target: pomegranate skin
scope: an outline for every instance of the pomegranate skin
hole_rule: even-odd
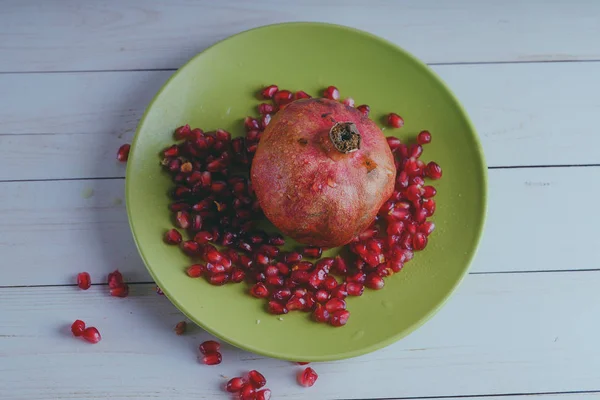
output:
[[[383,134],[373,121],[356,109],[335,101],[320,98],[294,101],[274,116],[262,135],[251,168],[251,180],[262,209],[267,218],[284,233],[301,243],[321,247],[334,247],[346,244],[370,225],[374,220],[379,209],[393,192],[396,172],[392,153]],[[353,123],[360,136],[359,148],[355,150],[343,143],[340,150],[339,141],[336,145],[330,137],[331,128],[337,123]]]

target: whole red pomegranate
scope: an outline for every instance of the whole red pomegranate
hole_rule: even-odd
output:
[[[327,99],[306,99],[295,101],[277,113],[262,134],[251,168],[251,180],[259,202],[267,218],[284,233],[302,243],[322,247],[333,247],[346,244],[373,222],[379,209],[393,192],[396,172],[393,157],[384,135],[375,123],[355,108]]]

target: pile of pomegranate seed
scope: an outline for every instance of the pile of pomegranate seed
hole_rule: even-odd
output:
[[[124,282],[122,274],[117,270],[116,270],[108,274],[107,282],[110,290],[110,295],[114,297],[127,297],[129,293],[129,289],[128,285]]]
[[[380,209],[375,223],[347,245],[350,256],[322,257],[323,249],[311,246],[289,252],[281,251],[286,239],[278,233],[261,231],[257,223],[264,217],[247,176],[262,133],[276,112],[295,100],[312,97],[305,92],[281,90],[274,84],[260,91],[260,96],[267,101],[258,105],[259,117],[248,116],[244,119],[245,137],[232,138],[229,132],[220,129],[208,132],[185,125],[175,129],[174,137],[178,142],[163,151],[162,165],[173,181],[171,210],[175,227],[164,234],[165,243],[178,246],[194,261],[185,271],[190,278],[202,278],[216,286],[245,281],[250,283],[249,295],[259,299],[265,299],[267,311],[275,315],[296,311],[311,312],[314,320],[338,327],[348,323],[350,313],[346,308],[346,296],[362,296],[366,288],[379,291],[385,286],[385,278],[399,272],[415,253],[424,249],[435,226],[429,219],[434,213],[436,189],[425,183],[425,179],[439,179],[442,175],[441,168],[434,161],[427,164],[420,159],[424,146],[432,141],[429,131],[419,133],[415,144],[407,145],[394,136],[386,138],[395,160],[397,175],[394,193]],[[220,363],[221,357],[217,350],[205,352],[204,362],[211,365]],[[330,86],[323,91],[323,97],[340,101],[340,92],[336,87]],[[403,127],[404,121],[398,114],[390,113],[387,122],[394,127]],[[370,107],[364,103],[356,108],[366,115],[370,114]],[[345,105],[354,106],[353,98],[346,98]]]
[[[82,272],[77,275],[77,284],[80,289],[85,290],[89,289],[91,286],[91,279],[90,274],[86,272]]]
[[[255,370],[253,370],[248,372],[247,377],[234,377],[228,381],[225,388],[227,392],[234,393],[238,393],[240,399],[245,400],[267,400],[271,398],[271,391],[267,388],[259,390],[265,386],[267,381],[261,373]]]
[[[77,337],[81,337],[85,340],[93,344],[97,343],[101,340],[101,336],[97,328],[93,327],[86,327],[85,322],[80,320],[75,320],[71,327],[72,334]]]
[[[199,347],[200,352],[203,356],[202,357],[202,362],[207,365],[215,365],[220,364],[222,360],[222,356],[220,352],[220,343],[212,340],[202,342]]]

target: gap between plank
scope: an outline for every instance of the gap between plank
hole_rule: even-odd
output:
[[[125,176],[112,176],[110,177],[93,177],[71,178],[51,178],[29,179],[6,179],[0,180],[0,183],[36,182],[61,181],[74,181],[97,180],[120,180],[125,179]],[[555,165],[532,165],[510,166],[488,166],[487,170],[516,169],[528,169],[551,168],[579,168],[600,167],[600,164],[557,164]]]
[[[572,60],[534,60],[512,61],[478,61],[456,62],[437,62],[425,63],[429,66],[443,66],[466,65],[486,65],[509,64],[536,64],[559,63],[593,63],[600,62],[600,59],[582,59]],[[169,71],[176,71],[180,68],[133,68],[131,69],[102,69],[96,70],[92,69],[86,70],[52,70],[30,71],[0,71],[0,75],[19,74],[55,74],[78,73],[131,72],[146,72]]]
[[[513,393],[491,394],[456,395],[429,396],[421,397],[423,396],[400,397],[373,398],[357,399],[336,399],[339,400],[424,400],[447,399],[458,399],[481,398],[500,398],[514,396],[531,397],[545,395],[560,395],[583,394],[600,394],[600,390],[586,390],[584,391],[576,391],[554,392],[524,393]]]

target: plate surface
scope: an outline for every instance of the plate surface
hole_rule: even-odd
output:
[[[417,328],[438,310],[464,276],[475,253],[484,223],[486,207],[486,166],[477,136],[463,109],[445,85],[429,68],[395,45],[367,33],[344,27],[315,23],[294,23],[262,27],[230,37],[196,56],[172,76],[152,101],[139,125],[128,162],[126,182],[127,206],[131,228],[141,255],[151,274],[170,300],[193,321],[214,335],[238,347],[266,356],[295,361],[327,361],[357,356],[389,345]],[[371,117],[382,126],[386,114],[393,111],[403,116],[406,125],[400,129],[387,129],[383,133],[409,139],[425,128],[432,132],[433,142],[426,146],[423,159],[437,161],[443,168],[444,177],[435,183],[437,210],[433,218],[436,228],[425,251],[418,253],[403,271],[386,280],[386,287],[380,291],[366,290],[362,297],[349,299],[350,320],[345,327],[337,328],[309,321],[309,314],[296,312],[279,318],[264,312],[265,302],[248,296],[246,283],[214,287],[201,279],[189,279],[183,270],[191,263],[177,247],[163,245],[163,233],[172,226],[168,209],[170,180],[161,170],[159,152],[172,142],[173,129],[186,123],[205,130],[226,129],[235,136],[243,134],[242,118],[256,111],[256,90],[270,84],[292,90],[304,90],[315,96],[327,85],[337,85],[343,97],[352,96],[358,104],[371,105]]]

